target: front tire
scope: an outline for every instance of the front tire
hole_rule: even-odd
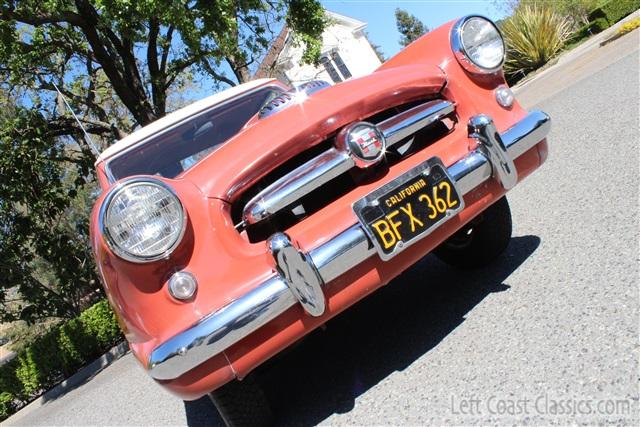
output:
[[[274,419],[271,407],[262,388],[251,375],[241,381],[235,380],[208,394],[209,397],[217,409],[226,426],[231,427],[251,427],[255,426],[264,427],[270,426],[274,424]]]
[[[500,256],[507,247],[512,235],[512,219],[509,205],[506,196],[504,196],[484,211],[435,249],[433,253],[444,262],[457,268],[470,269],[483,267],[490,263]]]

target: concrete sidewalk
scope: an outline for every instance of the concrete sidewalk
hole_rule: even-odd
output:
[[[602,46],[601,43],[614,35],[619,25],[635,17],[640,17],[640,11],[637,11],[613,27],[593,37],[571,51],[565,53],[559,57],[556,63],[541,71],[522,82],[514,86],[513,90],[519,102],[525,107],[535,105],[583,79],[602,70],[611,64],[621,59],[640,45],[640,29],[635,30]],[[628,77],[635,80],[636,85],[640,84],[640,75]],[[536,90],[528,90],[534,86]]]
[[[640,10],[638,10],[602,32],[593,36],[573,49],[563,53],[559,56],[551,61],[551,63],[532,75],[526,77],[513,88],[516,94],[523,91],[528,85],[537,80],[555,72],[565,66],[577,60],[595,49],[600,48],[602,43],[615,35],[619,27],[625,23],[636,18],[640,18]],[[638,31],[636,30],[622,37],[627,37],[631,34],[635,34],[635,37],[638,37]]]

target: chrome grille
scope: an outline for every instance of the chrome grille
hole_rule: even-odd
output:
[[[356,163],[350,154],[343,149],[334,146],[292,170],[270,184],[246,202],[243,209],[241,226],[248,226],[259,223],[275,215],[308,194],[356,167]],[[418,132],[430,127],[454,113],[456,104],[446,100],[432,100],[420,104],[384,120],[377,124],[378,129],[383,133],[388,148],[406,140]]]

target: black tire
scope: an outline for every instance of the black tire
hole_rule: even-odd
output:
[[[496,202],[467,224],[433,251],[436,256],[446,263],[457,268],[468,269],[480,268],[490,263],[500,256],[507,247],[512,235],[512,219],[509,205],[505,196]]]
[[[264,392],[261,387],[251,375],[241,381],[235,380],[208,394],[223,420],[228,427],[252,427],[257,426],[261,427],[272,426],[274,422],[273,412]]]

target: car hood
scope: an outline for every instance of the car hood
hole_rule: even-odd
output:
[[[359,120],[396,105],[437,95],[446,84],[446,76],[440,68],[434,65],[421,64],[414,66],[405,66],[378,71],[364,77],[344,82],[317,92],[279,112],[263,119],[253,121],[226,143],[179,177],[193,182],[208,197],[231,201],[246,188],[290,158],[322,141],[348,123]]]

